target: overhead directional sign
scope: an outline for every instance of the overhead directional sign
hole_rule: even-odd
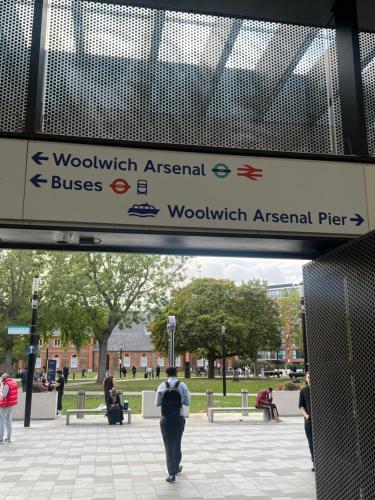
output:
[[[24,211],[24,219],[29,221],[85,223],[132,227],[137,226],[218,230],[329,234],[361,234],[367,232],[368,226],[363,165],[343,162],[237,156],[121,148],[72,144],[37,142],[30,141],[28,151]]]
[[[8,335],[26,335],[30,334],[30,327],[28,326],[8,326]]]

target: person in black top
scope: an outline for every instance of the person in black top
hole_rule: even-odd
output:
[[[65,383],[69,382],[68,381],[68,377],[70,372],[68,367],[65,363],[65,366],[63,368],[63,374]]]
[[[123,414],[120,397],[115,388],[113,388],[110,392],[107,397],[107,411],[108,423],[111,425],[118,423],[123,426]]]
[[[137,369],[135,365],[133,365],[132,370],[133,378],[135,378]]]
[[[108,371],[107,376],[104,380],[103,384],[105,401],[106,405],[108,405],[108,401],[107,401],[109,393],[111,392],[114,387],[116,390],[116,384],[114,379],[111,373],[109,372]]]
[[[57,415],[61,417],[62,409],[62,398],[64,391],[64,385],[65,381],[64,379],[62,370],[57,370],[57,379],[55,383],[53,385],[55,388],[58,394],[57,407]]]
[[[159,364],[156,366],[156,378],[159,379],[160,377],[160,369],[161,371]]]
[[[312,427],[311,408],[310,389],[310,373],[308,370],[305,375],[306,385],[300,392],[299,403],[299,407],[300,411],[304,417],[304,427],[309,446],[311,457],[313,464],[312,471],[315,471],[314,462],[314,453],[313,446]]]

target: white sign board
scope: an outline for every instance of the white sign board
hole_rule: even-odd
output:
[[[8,326],[8,335],[26,335],[30,334],[30,327],[28,326]]]
[[[0,139],[0,220],[20,220],[22,217],[25,181],[25,175],[27,152],[27,141],[11,139]]]
[[[364,234],[368,229],[363,165],[359,164],[310,160],[266,158],[120,148],[58,143],[30,142],[28,150],[24,211],[24,219],[28,221],[48,221],[115,225],[218,230],[330,234]]]

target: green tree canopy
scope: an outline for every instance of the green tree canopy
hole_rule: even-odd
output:
[[[143,254],[55,253],[49,263],[53,278],[49,280],[48,296],[53,303],[50,326],[60,329],[63,341],[73,341],[78,348],[86,342],[88,335],[93,334],[99,346],[99,359],[98,382],[102,382],[105,372],[108,340],[115,326],[119,324],[128,325],[133,321],[145,320],[145,313],[151,316],[155,308],[164,306],[170,295],[172,288],[184,278],[184,270],[185,258],[181,257],[149,255]]]
[[[295,346],[294,348],[301,351],[303,348],[302,330],[301,319],[301,300],[299,292],[295,289],[290,289],[288,290],[284,290],[278,299],[278,303],[280,319],[286,342],[291,346]]]
[[[214,361],[222,356],[221,329],[225,325],[225,339],[227,355],[232,356],[254,355],[259,348],[271,344],[280,345],[278,322],[277,307],[267,296],[265,285],[257,281],[252,281],[237,287],[231,280],[195,279],[175,294],[169,305],[158,314],[151,326],[152,340],[157,350],[167,353],[168,337],[166,327],[166,319],[168,315],[175,315],[177,324],[175,342],[175,350],[177,354],[189,352],[208,359],[209,365],[209,376],[213,376]]]

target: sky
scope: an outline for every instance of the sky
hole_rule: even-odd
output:
[[[288,283],[298,283],[302,281],[302,266],[309,261],[303,260],[251,258],[215,257],[193,257],[189,263],[188,268],[188,273],[190,278],[205,277],[220,279],[229,279],[234,281],[238,284],[254,279],[259,279],[267,281],[269,285]]]

